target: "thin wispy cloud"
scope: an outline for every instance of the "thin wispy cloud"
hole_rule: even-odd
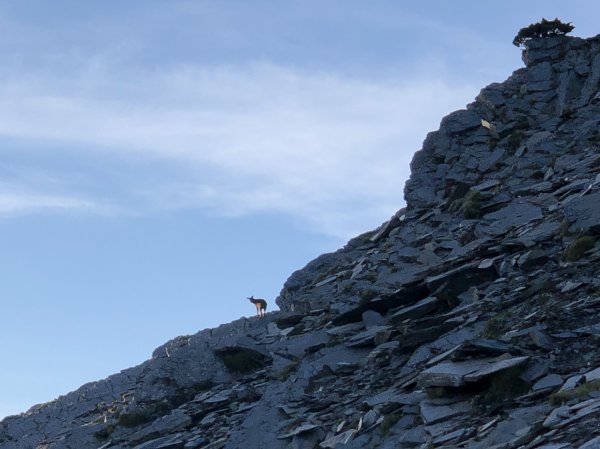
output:
[[[59,144],[70,147],[74,157],[83,158],[101,153],[105,158],[128,157],[151,162],[186,167],[188,179],[162,179],[158,186],[136,185],[134,181],[125,188],[156,208],[204,208],[212,214],[237,215],[265,212],[285,213],[322,232],[347,236],[389,216],[402,202],[402,190],[412,153],[419,149],[426,132],[436,127],[441,115],[464,105],[464,99],[475,94],[475,89],[468,85],[450,88],[440,81],[429,79],[358,79],[261,63],[240,67],[209,67],[187,66],[160,72],[121,73],[108,78],[108,70],[85,71],[71,80],[72,91],[64,90],[64,80],[26,78],[25,82],[13,79],[5,81],[0,89],[0,136],[37,142],[37,152],[51,152]],[[357,204],[365,218],[356,218]]]
[[[13,217],[19,215],[53,210],[74,211],[89,213],[107,213],[110,209],[89,201],[76,198],[49,195],[25,193],[13,193],[0,192],[0,218]]]

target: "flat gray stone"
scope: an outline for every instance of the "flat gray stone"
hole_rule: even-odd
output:
[[[567,219],[571,224],[571,230],[583,233],[600,231],[600,192],[597,192],[573,199],[566,204],[564,208],[564,212]]]
[[[556,374],[550,374],[538,380],[533,386],[531,390],[537,391],[556,388],[563,385],[563,381],[562,377]]]
[[[588,441],[579,447],[578,449],[600,449],[600,436],[598,436]]]
[[[512,228],[517,226],[521,226],[536,220],[543,218],[542,209],[538,206],[530,204],[526,202],[520,202],[514,201],[503,208],[497,211],[487,214],[481,219],[476,228],[479,233],[494,236],[502,235],[507,232]]]
[[[364,403],[370,407],[375,407],[381,405],[389,404],[412,405],[418,404],[426,398],[425,393],[420,391],[409,393],[400,393],[395,390],[391,389],[382,392],[365,400]]]
[[[470,288],[498,278],[498,273],[493,264],[485,264],[481,265],[479,261],[465,264],[435,276],[426,277],[426,283],[430,291],[444,298],[454,298]]]
[[[481,192],[492,188],[497,186],[501,184],[499,180],[487,180],[471,188],[471,190],[477,191]]]
[[[470,429],[458,429],[456,430],[439,436],[433,439],[433,443],[437,446],[452,442],[458,440],[462,439],[463,437],[469,433]]]
[[[148,441],[134,447],[133,449],[175,449],[184,447],[184,442],[179,440],[174,440],[173,436],[165,436],[149,441]]]
[[[540,379],[547,374],[548,370],[548,363],[545,361],[533,361],[525,370],[519,377],[527,383],[531,384]]]
[[[600,367],[590,371],[585,374],[585,381],[588,382],[595,381],[600,379]]]
[[[481,117],[476,113],[470,110],[457,110],[443,118],[440,125],[440,130],[443,130],[450,134],[458,134],[471,129],[482,127]]]
[[[325,448],[334,448],[341,444],[341,445],[345,445],[352,439],[356,432],[357,431],[353,429],[344,432],[340,434],[329,438],[320,443],[318,447]]]
[[[184,449],[197,449],[206,445],[208,442],[204,437],[200,436],[197,437],[190,440],[184,445]]]
[[[297,427],[291,431],[278,437],[280,439],[285,439],[289,438],[305,433],[314,431],[314,430],[319,428],[319,426],[310,423],[306,423]]]
[[[556,426],[560,423],[569,418],[572,415],[568,406],[561,406],[552,410],[548,417],[543,421],[543,426],[547,428],[552,428]]]
[[[391,315],[390,321],[397,323],[409,319],[417,319],[427,315],[437,310],[441,306],[441,301],[435,297],[428,297],[419,301],[415,304],[401,309]]]
[[[142,441],[146,439],[156,437],[163,434],[177,431],[189,426],[192,422],[192,418],[182,410],[177,409],[166,415],[158,418],[149,425],[142,428],[134,433],[130,437],[132,441]]]
[[[476,382],[484,378],[497,373],[504,370],[515,367],[520,366],[524,364],[529,360],[529,356],[523,356],[521,357],[517,357],[494,361],[487,366],[475,372],[465,375],[465,380],[468,382]]]
[[[427,369],[421,373],[418,379],[418,384],[423,387],[460,387],[466,384],[464,377],[468,374],[476,372],[488,366],[490,363],[489,359],[476,360],[465,362],[444,362]]]
[[[386,339],[385,336],[389,336],[391,333],[391,327],[387,326],[374,326],[370,328],[353,336],[346,341],[345,345],[348,347],[361,347],[372,346],[383,343]]]
[[[366,310],[368,311],[363,312],[362,317],[364,323],[367,329],[377,326],[381,326],[385,325],[386,321],[384,317],[379,313],[375,311],[371,310]]]
[[[404,432],[402,436],[400,437],[399,442],[407,445],[414,446],[418,446],[426,442],[427,436],[424,426],[418,426]]]
[[[536,446],[536,449],[558,449],[569,448],[571,447],[569,443],[551,443],[549,444],[545,444],[541,446]]]
[[[427,401],[423,401],[420,405],[421,416],[425,424],[430,425],[446,420],[452,417],[466,414],[471,411],[471,404],[465,401],[447,405],[437,405],[430,403]]]
[[[534,406],[515,410],[509,414],[509,417],[497,423],[495,427],[483,439],[473,446],[470,445],[469,448],[485,449],[494,448],[511,447],[515,448],[527,443],[533,437],[532,432],[536,432],[536,424],[542,421],[547,411],[545,406]]]
[[[427,369],[420,374],[418,381],[419,385],[425,387],[459,387],[472,382],[476,382],[484,378],[510,368],[521,365],[527,362],[528,356],[504,359],[492,358],[459,362],[444,362]]]
[[[567,379],[564,383],[559,392],[569,391],[574,389],[581,385],[581,384],[585,382],[585,376],[583,375],[576,375]]]
[[[586,284],[583,282],[578,282],[568,281],[558,286],[561,288],[561,293],[565,293],[573,291]]]

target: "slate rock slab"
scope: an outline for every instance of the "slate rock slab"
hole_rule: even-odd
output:
[[[459,362],[444,362],[427,369],[421,373],[418,380],[418,384],[423,387],[460,387],[472,382],[477,382],[482,379],[510,368],[522,365],[530,358],[524,355],[523,357],[501,358],[491,358]]]
[[[440,125],[440,129],[444,130],[450,134],[458,134],[471,129],[477,128],[482,126],[481,117],[471,110],[459,110],[450,114],[443,118]]]
[[[444,421],[450,418],[468,413],[471,411],[471,404],[468,402],[462,402],[446,405],[439,405],[433,404],[427,401],[423,401],[420,405],[421,416],[425,424],[429,425]]]
[[[139,445],[135,446],[134,449],[178,449],[184,447],[184,441],[174,439],[173,436],[165,436],[154,440],[148,441]]]
[[[578,449],[600,449],[600,436],[598,436],[588,441],[579,447]]]
[[[385,325],[386,320],[381,314],[373,310],[368,310],[362,313],[362,319],[367,329],[372,327]]]
[[[445,298],[454,298],[471,287],[479,285],[485,282],[495,280],[498,276],[497,271],[493,264],[481,266],[479,262],[475,262],[466,264],[438,275],[428,277],[425,281],[431,292],[435,292],[438,297],[441,296]]]
[[[417,319],[427,315],[437,310],[441,306],[441,301],[435,297],[427,297],[413,305],[402,308],[391,315],[390,320],[397,323],[409,319]]]
[[[328,438],[324,441],[319,444],[319,447],[324,448],[334,448],[340,445],[344,445],[348,443],[352,439],[356,432],[356,430],[352,429],[332,437]]]
[[[382,392],[366,399],[363,403],[369,407],[374,407],[385,404],[415,405],[425,399],[426,395],[422,392],[400,393],[396,390],[390,389]]]
[[[192,423],[192,418],[182,410],[177,409],[164,416],[158,418],[149,425],[132,434],[130,438],[133,441],[140,441],[155,437],[160,435],[182,429],[188,426]]]
[[[391,328],[387,326],[374,326],[362,332],[351,337],[346,343],[346,347],[360,347],[371,346],[382,343],[381,339],[386,340],[385,335],[389,336],[391,332]]]
[[[556,388],[563,385],[563,381],[562,377],[556,374],[549,374],[539,380],[533,385],[532,390],[537,391],[548,389]]]
[[[285,434],[278,436],[279,439],[284,439],[291,438],[297,435],[299,435],[303,433],[311,432],[320,427],[318,426],[310,423],[306,423],[297,427],[291,431]]]
[[[532,221],[543,218],[542,208],[525,202],[513,202],[499,210],[486,214],[476,227],[477,232],[484,235],[497,236],[504,234],[514,227],[524,225]]]
[[[565,205],[564,210],[565,216],[571,224],[571,230],[584,233],[591,232],[595,233],[600,232],[600,192],[596,192],[579,198],[576,198],[570,201]]]

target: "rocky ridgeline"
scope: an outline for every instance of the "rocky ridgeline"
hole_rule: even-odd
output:
[[[563,37],[532,40],[524,53],[525,68],[516,71],[507,81],[484,88],[473,104],[444,118],[438,131],[430,133],[412,161],[412,175],[405,188],[407,206],[378,229],[353,239],[342,250],[321,256],[289,277],[277,301],[281,309],[262,319],[244,319],[169,342],[155,351],[151,360],[0,423],[0,449],[165,449],[464,448],[590,449],[600,447],[600,280],[597,276],[600,248],[595,239],[600,230],[600,40]]]

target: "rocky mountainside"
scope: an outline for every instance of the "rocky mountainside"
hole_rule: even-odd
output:
[[[412,173],[405,189],[406,206],[378,229],[355,238],[336,253],[322,255],[289,277],[277,301],[282,311],[267,314],[265,319],[243,319],[192,335],[177,338],[156,349],[149,361],[0,422],[0,449],[161,449],[470,448],[592,449],[600,446],[600,279],[597,275],[600,253],[597,237],[600,232],[600,37],[585,39],[558,36],[529,40],[523,55],[525,65],[504,82],[487,86],[466,109],[453,112],[441,121],[440,130],[430,133],[411,163]]]

